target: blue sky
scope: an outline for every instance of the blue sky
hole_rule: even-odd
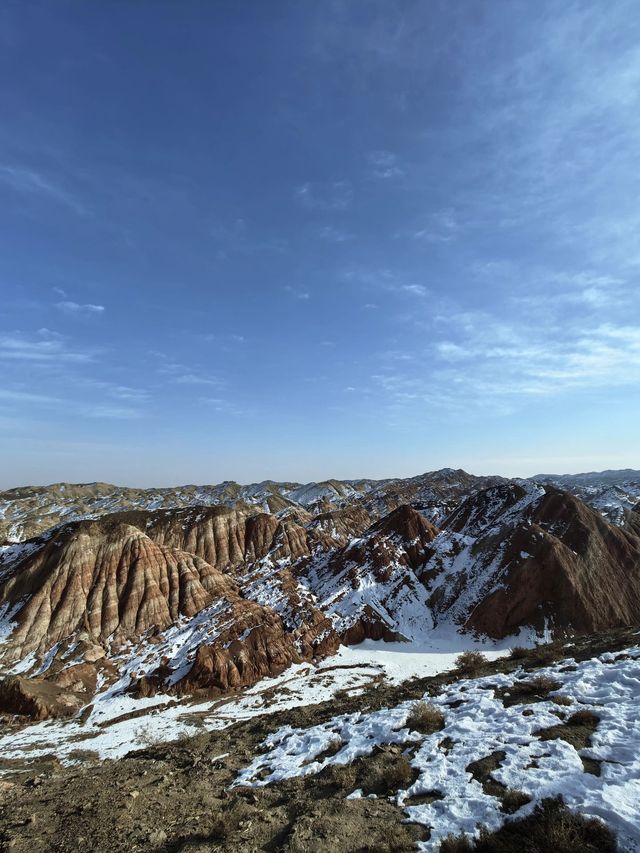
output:
[[[130,485],[408,475],[444,466],[512,475],[640,465],[640,10],[636,2],[587,2],[310,0],[306,2],[16,2],[0,7],[0,485],[105,479]]]

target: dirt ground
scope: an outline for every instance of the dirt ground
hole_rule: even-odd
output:
[[[262,788],[230,788],[238,771],[251,761],[266,736],[283,725],[311,726],[339,713],[390,706],[407,699],[421,697],[425,691],[435,694],[456,675],[448,673],[395,686],[380,684],[355,697],[282,712],[237,724],[221,732],[201,733],[181,741],[151,746],[119,760],[99,762],[89,756],[78,765],[64,768],[52,757],[27,766],[14,762],[0,762],[7,771],[0,782],[0,849],[20,853],[40,853],[45,851],[107,853],[195,851],[281,851],[312,853],[316,851],[403,851],[413,849],[417,841],[428,838],[427,828],[406,823],[406,815],[388,799],[395,791],[410,784],[412,771],[399,746],[386,746],[344,768],[329,767],[322,774],[282,782]],[[582,638],[565,652],[581,659],[637,642],[637,629]],[[547,662],[533,659],[527,661],[503,659],[487,665],[480,674],[512,670],[523,663],[533,670]],[[377,797],[348,800],[344,797],[359,786]]]

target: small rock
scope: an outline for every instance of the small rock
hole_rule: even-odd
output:
[[[166,842],[168,837],[166,832],[162,829],[158,829],[150,833],[148,837],[149,842],[154,845],[158,845],[162,844]]]

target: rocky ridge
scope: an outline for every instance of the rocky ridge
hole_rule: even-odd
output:
[[[272,513],[246,502],[146,510],[132,509],[62,524],[29,541],[5,547],[0,562],[0,665],[8,678],[0,689],[0,706],[40,717],[76,713],[101,689],[149,697],[156,692],[216,694],[241,689],[297,663],[331,655],[341,643],[357,643],[366,638],[428,642],[431,632],[467,632],[496,639],[524,632],[539,635],[583,633],[640,622],[640,511],[627,509],[622,527],[611,524],[601,514],[564,490],[525,481],[483,480],[456,471],[385,484],[384,499],[374,486],[349,502],[343,492],[336,507],[324,495],[315,506],[292,503]]]

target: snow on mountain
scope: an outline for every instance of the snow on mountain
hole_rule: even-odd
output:
[[[568,491],[595,508],[612,523],[619,525],[624,523],[625,513],[640,502],[640,471],[624,469],[571,475],[540,475],[530,478],[534,482],[551,484]]]

